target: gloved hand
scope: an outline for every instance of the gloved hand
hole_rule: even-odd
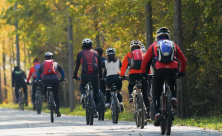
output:
[[[148,77],[147,73],[141,73],[141,77]]]
[[[179,79],[181,77],[183,77],[187,74],[184,72],[179,72],[178,75]]]
[[[77,78],[78,80],[77,75],[74,75],[72,78],[77,80]]]

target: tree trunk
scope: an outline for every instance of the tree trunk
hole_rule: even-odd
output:
[[[15,24],[16,38],[16,43],[17,55],[16,60],[17,58],[17,66],[20,67],[20,59],[19,46],[19,35],[17,31],[18,29],[18,21],[17,19]],[[17,4],[15,4],[15,10],[17,10]]]
[[[178,117],[182,118],[186,118],[189,117],[189,111],[188,113],[189,107],[188,109],[187,92],[186,79],[185,77],[177,80],[177,85],[178,101],[179,105],[178,112]],[[182,21],[181,19],[182,15],[181,6],[181,0],[174,0],[174,23],[173,27],[174,29],[174,42],[179,45],[180,48],[183,52],[182,37],[182,32],[181,25]]]
[[[26,51],[26,47],[24,42],[23,46],[24,44],[24,70],[26,74],[27,70],[26,63],[26,56],[27,58],[26,54],[27,56]]]
[[[13,38],[11,39],[10,37],[9,41],[9,45],[11,43],[11,46],[9,46],[10,50],[10,71],[12,74],[13,68],[13,67],[14,61],[13,63],[14,59],[13,56],[14,58],[13,50]],[[13,92],[13,88],[11,87],[10,87],[12,91],[13,104],[15,101],[15,96]],[[10,42],[10,38],[12,41],[12,42]],[[12,82],[12,79],[11,80]]]
[[[72,75],[73,71],[73,38],[72,23],[72,19],[69,15],[69,13],[67,9],[68,17],[68,41],[69,57],[69,61],[68,59],[69,63],[68,62],[69,66],[69,71],[68,69],[69,73],[68,71],[69,75],[68,77],[69,87],[69,94],[70,108],[71,113],[74,110],[75,106],[74,100],[75,98],[75,93],[73,88],[74,84],[72,77],[73,73]]]
[[[67,106],[67,99],[66,86],[66,82],[63,83],[64,86],[63,91],[64,95],[63,93],[64,97],[64,104],[66,108]],[[62,44],[62,50],[61,48],[62,53],[61,54],[61,58],[63,58],[62,63],[62,68],[65,69],[65,62],[66,58],[65,60],[64,50],[64,46]],[[64,70],[64,72],[65,72],[65,71]]]
[[[152,26],[152,12],[151,1],[149,2],[145,5],[145,14],[146,18],[145,20],[146,24],[145,22],[146,30],[146,38],[147,42],[146,44],[147,50],[149,47],[153,42],[153,38],[152,31],[153,33]]]
[[[4,83],[4,95],[5,99],[4,99],[7,103],[7,97],[8,99],[7,92],[7,85],[6,80],[7,82],[6,77],[6,52],[5,54],[6,50],[5,52],[5,46],[6,42],[4,41],[3,40],[2,45],[3,59],[3,69]]]
[[[2,73],[1,68],[1,64],[0,66],[0,103],[4,102],[3,101],[2,93],[2,89],[1,78],[1,71]]]

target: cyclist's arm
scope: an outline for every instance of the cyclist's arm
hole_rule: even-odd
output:
[[[121,61],[119,59],[119,67],[121,70],[122,65]]]
[[[32,74],[33,74],[33,67],[31,67],[29,73],[27,81],[28,83],[30,79]]]
[[[176,53],[177,51],[177,54],[176,55],[180,62],[181,62],[180,65],[181,65],[180,72],[185,72],[186,68],[186,59],[183,53],[179,47],[180,46],[176,45],[177,49]]]
[[[23,70],[23,76],[26,80],[27,79],[26,76],[25,72]]]
[[[77,78],[77,74],[79,69],[80,64],[80,60],[79,53],[78,53],[76,61],[76,66],[74,72],[74,78],[76,76]]]
[[[152,49],[152,45],[151,45],[148,50],[142,62],[141,67],[141,73],[145,73],[146,72],[146,68],[147,66],[150,67],[152,60],[151,62],[153,54]],[[149,65],[150,66],[147,65],[148,63]]]
[[[60,71],[61,77],[63,80],[65,77],[64,70],[58,65],[57,65],[59,73]]]
[[[128,66],[128,62],[127,58],[130,56],[127,54],[124,59],[122,65],[121,70],[121,74],[119,75],[124,76],[125,74],[125,72]]]
[[[12,86],[14,86],[14,70],[12,73]]]

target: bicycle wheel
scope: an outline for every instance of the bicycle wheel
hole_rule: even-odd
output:
[[[166,112],[166,123],[165,121],[166,129],[166,135],[170,135],[171,132],[172,118],[171,103],[171,93],[172,92],[168,91],[166,93],[166,102],[165,106]]]
[[[113,96],[113,103],[114,101],[113,105],[113,109],[112,112],[113,110],[112,115],[113,123],[116,124],[118,123],[118,112],[119,114],[118,110],[118,106],[117,93],[115,92]]]
[[[102,92],[100,92],[99,95],[99,101],[100,99],[99,104],[99,116],[98,120],[101,121],[99,120],[104,121],[105,105],[104,96]]]
[[[23,94],[21,90],[19,90],[19,108],[20,110],[24,110],[24,103]]]
[[[36,110],[37,108],[37,114],[41,114],[41,110],[42,100],[40,94],[39,94],[37,98],[37,105]]]
[[[85,100],[86,104],[85,103],[86,108],[85,106],[86,112],[86,124],[89,125],[89,106],[90,108],[89,103],[89,97],[88,99],[89,96],[87,94],[86,98],[86,102]]]
[[[161,133],[163,135],[165,134],[165,130],[166,128],[165,128],[165,122],[166,122],[166,119],[165,119],[165,111],[162,110],[165,104],[165,101],[164,101],[165,97],[161,96],[160,102],[161,102],[161,117],[162,119],[161,119],[160,128],[161,128]],[[164,102],[164,103],[163,103]]]
[[[140,109],[139,116],[141,118],[139,118],[141,130],[142,129],[144,128],[145,121],[144,123],[145,119],[145,114],[144,105],[142,92],[140,92],[139,91],[138,96],[139,102],[138,100],[139,103],[138,104]]]
[[[49,94],[50,96],[49,101],[50,99],[50,112],[51,118],[51,122],[54,122],[54,117],[53,113],[54,107],[54,101],[52,91],[48,92],[51,94]]]
[[[90,125],[93,125],[94,111],[94,103],[93,99],[94,101],[93,96],[93,91],[90,91],[89,94],[89,107],[90,105],[89,110],[89,121]]]

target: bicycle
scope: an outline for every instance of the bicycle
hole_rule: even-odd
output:
[[[52,84],[48,84],[47,86],[48,98],[49,96],[48,101],[48,109],[50,110],[50,114],[51,122],[54,122],[54,117],[53,113],[54,115],[53,111],[57,108],[56,107],[54,100],[52,89]],[[59,80],[59,82],[66,81],[65,79],[63,80]],[[40,84],[42,81],[39,81]]]
[[[160,110],[161,121],[160,126],[161,130],[161,134],[164,135],[164,134],[169,135],[170,135],[171,131],[172,122],[173,118],[173,112],[172,112],[173,110],[171,100],[172,99],[170,87],[169,80],[169,76],[165,76],[164,79],[163,90],[162,94],[160,98],[160,102],[161,108],[160,106],[161,112]],[[179,78],[177,73],[176,78]]]
[[[105,103],[103,91],[102,93],[100,90],[99,95],[99,100],[98,107],[99,111],[97,112],[99,112],[99,116],[98,120],[100,121],[104,121],[105,107]]]
[[[122,112],[123,112],[119,104],[119,101],[117,97],[116,87],[117,87],[115,83],[113,83],[111,87],[111,92],[110,90],[111,96],[110,95],[111,101],[111,105],[110,109],[111,109],[112,120],[114,124],[117,124],[118,122],[119,113]],[[106,78],[102,78],[105,80],[106,80]]]
[[[86,100],[85,98],[83,106],[86,110],[86,124],[89,125],[93,125],[94,111],[95,111],[94,107],[95,109],[95,105],[93,97],[93,91],[91,79],[88,79],[88,83],[87,83],[85,88],[86,94]],[[79,76],[77,80],[79,80],[80,82],[80,80]]]
[[[24,97],[23,88],[19,88],[18,93],[19,91],[19,109],[24,111]]]
[[[43,102],[42,101],[41,88],[40,90],[41,86],[39,85],[38,84],[36,89],[38,90],[36,90],[35,99],[35,103],[37,114],[41,114],[41,109]]]

